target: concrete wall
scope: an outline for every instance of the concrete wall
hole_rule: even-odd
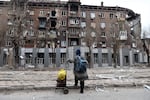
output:
[[[25,60],[25,52],[28,53],[32,53],[32,65],[34,66],[38,66],[35,59],[37,58],[37,54],[38,52],[43,53],[44,53],[44,62],[43,67],[55,67],[53,66],[60,67],[66,67],[66,63],[61,64],[61,53],[65,53],[67,52],[66,48],[56,48],[54,51],[50,48],[39,48],[41,49],[33,48],[21,48],[19,53],[21,58],[20,59],[20,66],[24,66],[26,65]],[[98,55],[98,63],[93,66],[94,67],[113,66],[111,65],[113,65],[112,58],[112,49],[110,48],[96,48],[92,50],[92,59],[93,57],[92,63],[94,63],[94,57],[93,53],[97,53]],[[133,49],[123,48],[122,49],[122,57],[118,60],[122,60],[122,66],[127,66],[134,65],[135,63],[134,58],[134,54],[137,53],[138,57],[138,63],[146,62],[146,56],[144,54],[146,53],[138,52],[134,51]],[[78,49],[82,50],[81,51],[81,56],[85,57],[86,56],[85,54],[89,52],[88,48],[86,47],[82,47],[76,46],[78,47],[69,47],[68,50],[68,58],[65,60],[69,59],[73,60],[75,55],[75,51]],[[54,52],[56,53],[56,64],[52,65],[50,65],[49,54],[50,53],[51,53]],[[107,64],[103,64],[102,61],[102,55],[103,53],[107,53],[108,56],[107,60],[108,58],[108,62]],[[4,57],[4,52],[2,52],[1,55],[0,61],[0,65],[2,66],[4,65],[3,61],[7,59],[3,59]],[[73,64],[70,64],[71,67],[73,67]],[[43,65],[38,65],[41,66]]]

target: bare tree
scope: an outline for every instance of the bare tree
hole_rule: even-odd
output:
[[[116,68],[119,62],[118,58],[119,58],[120,53],[119,49],[120,50],[124,44],[126,44],[127,41],[128,43],[130,39],[127,38],[130,38],[126,35],[128,35],[127,32],[128,28],[129,28],[126,21],[125,20],[121,20],[117,19],[118,20],[114,23],[112,23],[112,25],[110,29],[110,36],[111,34],[110,38],[111,37],[110,39],[111,43],[110,43],[112,47],[113,51],[113,58],[114,68]],[[121,39],[121,36],[126,36],[125,38]],[[121,63],[120,61],[120,65],[121,67]],[[122,34],[123,31],[123,35]]]
[[[86,45],[89,49],[89,55],[88,53],[87,58],[89,63],[89,67],[93,67],[93,65],[92,58],[93,60],[92,55],[92,50],[96,42],[97,42],[96,39],[97,36],[95,35],[97,35],[95,30],[89,29],[91,30],[86,29],[88,30],[84,29],[84,32],[88,32],[86,33],[85,34],[84,41],[86,44]]]
[[[0,24],[1,22],[0,27],[0,47],[4,47],[5,41],[5,36],[6,32],[7,24],[6,25],[7,21],[5,19],[1,18],[0,19]]]
[[[150,54],[150,38],[145,35],[149,32],[144,31],[143,36],[143,40],[142,38],[143,42],[143,46],[145,53],[146,51],[147,57],[147,62],[149,66],[150,64],[150,56],[149,58]]]
[[[3,8],[2,11],[3,11],[1,15],[0,16],[0,24],[1,22],[0,27],[0,54],[2,59],[1,60],[3,61],[2,65],[5,64],[9,63],[7,61],[7,59],[6,61],[7,57],[5,55],[6,59],[4,57],[2,56],[4,56],[3,53],[6,41],[6,35],[7,21],[7,8]],[[4,54],[7,54],[7,50],[6,53]]]
[[[119,53],[120,44],[119,37],[119,32],[118,23],[113,23],[111,29],[110,34],[111,32],[111,41],[112,45],[111,43],[113,50],[113,58],[114,68],[118,67],[117,66]]]
[[[12,41],[12,45],[13,51],[10,51],[9,54],[12,54],[15,60],[15,65],[16,67],[19,63],[19,51],[20,43],[21,43],[20,41],[22,36],[23,30],[24,19],[26,16],[26,10],[27,12],[26,7],[26,1],[18,0],[11,0],[10,3],[10,11],[8,11],[12,13],[9,15],[9,20],[11,21],[12,25],[8,27],[8,30],[13,30],[13,33],[14,35],[11,41]],[[13,52],[14,50],[14,54]],[[10,59],[12,60],[14,59]],[[14,61],[10,61],[12,62]]]

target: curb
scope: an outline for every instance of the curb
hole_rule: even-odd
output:
[[[12,86],[4,87],[0,87],[0,91],[12,91],[13,89],[13,91],[28,90],[48,90],[59,89],[63,89],[61,87],[59,88],[58,86],[58,88],[54,86],[39,87],[35,87],[34,85],[31,85],[27,86]],[[85,86],[85,89],[95,89],[96,87],[101,88],[113,88],[111,87],[116,88],[125,88],[130,87],[131,88],[138,87],[142,87],[146,84],[137,84],[139,85],[131,84],[112,84],[106,85],[108,84],[104,85],[95,85]],[[78,89],[81,87],[77,86],[78,87],[71,86],[67,86],[68,89]],[[150,83],[149,83],[145,85],[150,85]]]

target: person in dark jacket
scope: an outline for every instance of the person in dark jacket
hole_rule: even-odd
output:
[[[84,82],[87,78],[88,79],[87,71],[82,73],[80,73],[75,70],[76,68],[77,67],[78,67],[77,61],[77,57],[82,55],[81,54],[81,53],[79,49],[77,50],[76,51],[76,56],[74,62],[74,78],[75,84],[73,85],[77,86],[78,85],[78,81],[80,81],[80,93],[83,93],[84,91]]]

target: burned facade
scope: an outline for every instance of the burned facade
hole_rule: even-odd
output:
[[[75,50],[79,47],[82,51],[82,56],[88,57],[90,55],[93,66],[99,66],[97,67],[106,66],[113,66],[113,59],[117,54],[116,60],[117,64],[121,66],[126,66],[133,65],[136,63],[140,63],[144,61],[143,51],[141,47],[140,37],[141,33],[141,20],[140,15],[136,13],[129,9],[117,6],[113,7],[104,6],[102,1],[101,6],[83,5],[81,4],[80,0],[70,0],[66,1],[54,0],[33,0],[23,1],[17,2],[17,0],[13,0],[23,6],[22,14],[19,18],[20,22],[20,27],[18,26],[15,32],[12,33],[17,34],[18,43],[18,62],[20,66],[24,66],[29,65],[50,67],[57,66],[57,67],[64,66],[66,59],[73,59]],[[8,47],[14,47],[11,41]],[[6,52],[7,50],[5,45],[4,47]],[[12,21],[8,20],[8,24]],[[17,35],[10,37],[13,38]],[[7,63],[2,63],[3,65]]]

